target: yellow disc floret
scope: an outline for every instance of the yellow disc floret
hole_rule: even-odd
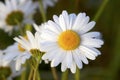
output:
[[[72,30],[68,30],[63,32],[59,35],[58,39],[58,43],[61,48],[65,50],[73,50],[77,48],[80,44],[80,37],[78,33]]]
[[[21,45],[19,42],[18,46],[18,50],[22,52],[26,51],[25,50]],[[24,36],[24,39],[28,40],[27,36]]]
[[[20,43],[19,42],[18,47],[19,51],[24,52],[25,50],[26,49],[22,48]]]

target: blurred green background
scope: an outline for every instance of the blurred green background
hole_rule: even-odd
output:
[[[74,13],[78,14],[80,12],[86,12],[87,15],[90,16],[91,20],[93,20],[100,7],[104,1],[108,1],[103,11],[99,17],[96,23],[96,25],[92,31],[100,31],[102,35],[102,37],[105,43],[100,50],[102,54],[95,59],[97,60],[91,61],[89,59],[89,63],[88,65],[84,65],[84,68],[79,72],[81,72],[80,77],[81,75],[81,80],[120,80],[119,78],[120,74],[120,0],[59,0],[55,5],[54,7],[49,7],[47,10],[47,18],[48,20],[51,19],[54,14],[59,15],[62,11],[63,10],[67,10],[69,14],[70,13]],[[12,39],[15,35],[13,35],[9,37],[4,31],[0,30],[0,37],[1,35],[0,42],[0,49],[5,49],[6,47],[14,42]],[[46,65],[43,63],[39,65],[42,80],[53,80],[52,75],[50,71],[49,65]],[[42,22],[40,13],[36,13],[34,17],[35,20],[37,24],[41,24]],[[60,64],[57,68],[59,76],[60,77],[61,77]],[[73,76],[74,77],[70,72],[69,79],[69,80],[73,80]]]

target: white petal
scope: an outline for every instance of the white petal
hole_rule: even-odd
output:
[[[65,53],[67,54],[66,57],[66,63],[68,68],[70,68],[72,64],[73,58],[72,57],[72,53],[70,52]]]
[[[68,30],[70,26],[69,25],[69,17],[67,11],[63,11],[62,13],[65,23],[65,28],[66,26]]]
[[[58,45],[54,42],[43,42],[45,43],[40,43],[41,51],[43,51],[47,52],[57,49],[59,49]],[[48,46],[48,44],[49,44],[49,45]]]
[[[37,26],[34,22],[33,26],[35,29],[35,30],[39,32],[40,31],[38,25]]]
[[[76,71],[76,65],[74,61],[73,61],[72,65],[70,69],[72,73],[75,73]]]
[[[61,71],[64,72],[67,68],[66,64],[66,60],[64,59],[61,65]]]
[[[17,1],[11,0],[12,6],[12,7],[15,11],[17,8]]]
[[[67,29],[71,29],[75,21],[76,17],[76,15],[74,14],[70,14],[69,17],[70,21],[69,19],[70,23],[69,21],[69,28]]]
[[[64,58],[66,54],[67,53],[63,53],[60,51],[56,53],[56,57],[53,59],[51,63],[51,67],[56,67]]]
[[[84,26],[79,30],[81,34],[85,33],[89,31],[95,26],[96,22],[92,21],[90,22]]]
[[[88,38],[82,38],[81,43],[81,45],[84,45],[92,47],[100,48],[102,44],[103,46],[104,42],[100,39],[96,39]]]
[[[79,59],[79,61],[80,59],[83,63],[88,64],[88,61],[84,54],[83,55],[79,49],[77,49],[73,52],[75,52]]]
[[[58,34],[62,31],[58,24],[54,23],[53,21],[49,20],[48,22],[48,26],[46,23],[47,28],[52,31]]]
[[[20,60],[16,60],[16,69],[18,72],[21,68],[21,64]]]
[[[35,48],[36,45],[34,44],[35,42],[35,38],[31,32],[30,31],[26,31],[28,39],[29,40],[32,47]]]
[[[86,47],[82,46],[79,47],[79,48],[81,52],[81,54],[83,54],[88,58],[92,60],[95,60],[96,58],[94,54],[90,53],[88,49]]]
[[[74,30],[80,29],[84,26],[80,26],[82,19],[83,21],[86,15],[85,13],[79,13],[76,18],[75,21],[75,22],[72,28]]]
[[[59,24],[59,20],[58,16],[54,15],[53,14],[53,19],[55,22],[55,23]]]
[[[29,45],[26,44],[25,41],[22,40],[16,37],[15,36],[14,40],[21,44],[25,49],[29,50]]]
[[[88,52],[92,53],[94,56],[97,56],[101,54],[102,53],[98,50],[92,47],[85,46]]]
[[[73,56],[74,60],[78,67],[79,68],[81,69],[82,67],[82,63],[80,58],[79,60],[79,57],[76,52],[72,54],[74,55]]]
[[[66,31],[66,25],[63,15],[60,15],[59,18],[59,25],[63,31]]]
[[[52,60],[58,55],[62,54],[57,52],[59,52],[59,49],[55,48],[53,50],[49,51],[49,52],[44,54],[42,57],[43,60],[47,60],[47,59],[51,61]],[[58,53],[58,54],[57,55],[57,53]]]
[[[101,38],[101,36],[100,32],[89,32],[84,34],[83,33],[82,37],[87,38]]]

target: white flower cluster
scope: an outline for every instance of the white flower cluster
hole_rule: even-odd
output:
[[[12,31],[13,28],[17,28],[12,26],[18,26],[17,21],[21,24],[31,23],[36,31],[35,30],[35,34],[31,34],[33,33],[29,31],[26,31],[26,35],[24,36],[15,37],[14,39],[16,42],[12,45],[6,48],[3,52],[6,53],[4,59],[10,62],[14,60],[16,64],[15,63],[16,70],[20,70],[22,64],[25,64],[26,60],[29,60],[31,56],[33,56],[32,52],[30,51],[37,50],[44,53],[41,60],[47,61],[50,62],[51,66],[51,67],[55,67],[61,64],[61,71],[66,71],[66,69],[70,69],[72,73],[75,73],[76,72],[76,68],[77,66],[80,70],[83,66],[83,62],[84,64],[88,64],[88,59],[93,60],[95,60],[97,56],[101,54],[101,52],[96,48],[100,48],[104,43],[102,39],[101,40],[101,36],[100,32],[95,32],[97,31],[92,32],[88,32],[95,26],[96,22],[94,21],[88,21],[90,20],[89,16],[86,16],[86,13],[80,13],[77,15],[73,13],[72,14],[68,14],[68,12],[64,10],[59,16],[55,15],[53,16],[53,20],[50,20],[46,22],[39,26],[38,27],[35,23],[33,24],[33,21],[30,15],[33,15],[37,6],[38,5],[34,3],[30,0],[28,1],[22,0],[16,1],[18,0],[6,0],[4,5],[1,1],[0,4],[0,12],[1,10],[0,17],[0,28],[4,29],[7,32]],[[55,5],[53,3],[57,1],[55,0],[43,0],[43,5],[46,10],[47,6],[51,6]],[[15,20],[14,17],[11,13],[12,13],[18,17]],[[9,17],[13,18],[12,20],[14,20],[12,22],[8,19]],[[17,12],[20,15],[16,15]],[[3,62],[0,62],[0,66],[1,64]],[[22,16],[22,20],[21,18]],[[1,58],[1,54],[0,56]]]
[[[24,64],[28,58],[29,59],[31,56],[31,55],[29,51],[31,48],[35,48],[40,49],[38,41],[39,35],[38,33],[35,34],[35,38],[34,36],[31,32],[27,31],[27,35],[28,41],[26,40],[21,36],[19,36],[19,39],[15,38],[16,41],[21,42],[19,43],[15,42],[14,44],[9,46],[5,49],[4,50],[0,50],[0,80],[1,80],[1,76],[3,78],[7,78],[7,80],[13,80],[12,78],[17,76],[18,74],[19,76],[24,69],[23,67],[21,70],[21,64]],[[17,31],[21,29],[27,24],[33,24],[34,22],[33,18],[34,14],[39,6],[38,2],[37,1],[35,2],[31,0],[4,0],[4,2],[0,1],[0,29],[4,30],[5,32],[9,33],[10,36],[14,30]],[[50,6],[54,6],[54,2],[55,3],[58,1],[56,0],[40,0],[42,1],[44,10],[46,11],[47,7]],[[6,70],[5,72],[3,71]],[[31,42],[28,42],[29,41]],[[1,75],[2,74],[4,75]]]

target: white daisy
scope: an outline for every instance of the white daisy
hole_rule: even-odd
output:
[[[31,55],[32,54],[28,54],[30,53],[23,48],[21,46],[19,43],[14,43],[14,44],[10,46],[3,51],[5,54],[4,60],[5,58],[5,60],[10,62],[14,60],[16,61],[16,67],[15,67],[17,71],[21,69],[21,65],[25,63],[27,59],[29,59]]]
[[[93,21],[89,22],[89,17],[84,13],[80,13],[76,16],[75,14],[69,14],[65,11],[63,11],[61,15],[59,17],[55,15],[53,17],[54,21],[49,20],[47,23],[46,23],[44,31],[43,29],[41,35],[42,40],[40,41],[41,51],[47,52],[42,57],[43,60],[47,60],[51,61],[51,67],[55,67],[59,64],[61,63],[61,70],[64,71],[68,68],[70,69],[72,73],[75,73],[76,71],[76,64],[78,68],[82,68],[82,62],[86,64],[88,64],[88,62],[87,58],[93,60],[95,60],[96,57],[102,53],[95,48],[100,48],[103,43],[103,42],[100,38],[100,33],[98,32],[87,32],[89,31],[95,26],[95,22]]]
[[[1,2],[0,3],[0,28],[4,30],[6,31],[4,32],[10,32],[14,29],[18,29],[19,27],[17,26],[22,25],[26,23],[33,23],[32,16],[35,11],[35,9],[36,9],[38,5],[37,4],[32,2],[31,0],[26,1],[25,0],[23,4],[23,1],[19,0],[5,0],[5,3]]]
[[[19,74],[23,71],[22,70],[18,71],[15,70],[15,62],[11,62],[3,58],[5,57],[5,56],[3,51],[0,51],[0,75],[1,73],[0,78],[1,80],[1,75],[4,75],[5,78],[7,78],[7,80],[14,80],[11,78],[17,77],[15,76],[21,75]],[[4,73],[3,74],[3,72],[4,72]]]
[[[29,53],[30,56],[34,56],[38,55],[39,57],[40,53],[39,55],[40,50],[40,46],[39,43],[40,45],[39,40],[39,36],[41,36],[37,33],[35,33],[35,37],[30,31],[26,31],[27,36],[27,40],[25,39],[21,36],[18,37],[20,38],[16,37],[13,39],[18,42],[21,46],[21,47],[25,49],[28,53],[28,54],[26,54],[21,55],[16,58],[17,60],[16,59],[17,64],[16,65],[18,68],[19,69],[22,63],[23,64],[26,60],[26,58],[29,58],[28,55]],[[24,60],[21,62],[19,61]],[[36,52],[37,51],[37,53],[33,53]],[[25,57],[25,58],[24,59],[24,57]]]
[[[29,51],[31,51],[31,49],[36,49],[40,50],[39,41],[40,40],[39,37],[40,36],[36,31],[35,36],[29,31],[26,31],[27,37],[28,40],[25,39],[21,36],[18,37],[20,38],[16,37],[13,39],[22,45],[21,46],[26,50]]]

